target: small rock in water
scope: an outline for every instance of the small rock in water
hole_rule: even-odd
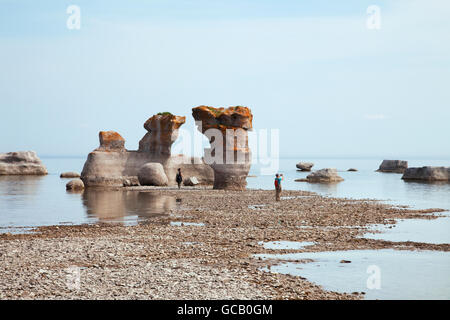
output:
[[[60,174],[60,178],[79,178],[80,176],[80,174],[76,172],[64,172]]]
[[[311,171],[311,169],[314,165],[314,163],[306,162],[300,162],[295,166],[301,171]]]
[[[307,182],[311,182],[325,183],[338,182],[345,180],[337,174],[337,170],[333,168],[326,168],[314,172],[308,175],[307,178]]]
[[[404,173],[405,171],[408,167],[408,161],[398,160],[383,160],[379,167],[378,172],[397,173]]]
[[[66,185],[66,190],[71,191],[79,191],[84,190],[84,184],[82,180],[80,179],[76,179],[69,181]]]
[[[340,263],[351,263],[351,261],[347,260],[341,260]]]
[[[351,172],[356,172],[359,171],[355,168],[350,168],[346,171]]]

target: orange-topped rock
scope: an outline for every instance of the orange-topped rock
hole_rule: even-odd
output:
[[[178,128],[185,123],[186,118],[183,116],[178,116],[167,113],[159,113],[148,119],[144,124],[144,128],[148,131],[139,143],[139,152],[148,152],[167,156],[171,156],[171,145],[174,143],[178,136]]]
[[[197,123],[198,129],[201,132],[210,140],[211,148],[205,149],[205,162],[211,166],[214,172],[214,189],[221,189],[243,190],[246,186],[246,180],[251,164],[251,154],[248,145],[248,131],[252,129],[252,124],[253,116],[250,109],[246,107],[237,106],[226,108],[217,108],[206,106],[200,106],[192,109],[192,114]]]
[[[124,144],[125,146],[125,139],[118,133],[114,131],[100,131],[99,134],[100,145],[98,149],[96,150],[101,151],[125,151]]]
[[[217,108],[206,106],[200,106],[192,109],[194,120],[202,122],[202,134],[206,130],[210,128],[216,128],[221,130],[230,129],[235,129],[240,128],[246,130],[252,130],[252,124],[253,116],[250,109],[246,107],[240,106],[235,106],[227,108]]]

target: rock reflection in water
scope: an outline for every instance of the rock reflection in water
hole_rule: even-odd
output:
[[[171,209],[175,208],[176,202],[174,197],[149,192],[123,191],[114,191],[88,188],[83,194],[83,203],[86,209],[89,218],[96,218],[100,221],[106,222],[109,221],[141,221],[169,214]]]

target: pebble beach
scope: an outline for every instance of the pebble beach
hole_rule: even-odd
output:
[[[125,187],[122,192],[147,192],[176,198],[177,205],[164,214],[134,225],[104,223],[36,227],[28,233],[13,234],[7,233],[0,234],[0,299],[297,299],[364,299],[364,292],[339,293],[327,290],[301,277],[262,271],[278,262],[254,257],[258,254],[374,249],[450,251],[450,244],[435,244],[416,242],[396,242],[361,238],[368,226],[375,224],[393,225],[396,219],[435,219],[443,209],[414,210],[406,207],[388,205],[374,200],[356,200],[321,196],[312,192],[284,190],[281,201],[276,202],[274,191],[264,190],[229,191],[200,188],[185,188],[181,190],[163,188]],[[282,241],[311,242],[315,244],[300,249],[278,250],[264,248],[261,242]]]

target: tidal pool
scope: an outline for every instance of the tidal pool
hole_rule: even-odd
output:
[[[412,251],[388,249],[381,250],[362,250],[327,252],[316,252],[285,254],[260,254],[254,256],[266,259],[297,260],[313,259],[313,262],[303,263],[292,261],[283,261],[269,269],[265,268],[261,270],[304,277],[310,281],[322,286],[326,290],[351,293],[356,292],[365,292],[365,299],[450,299],[450,253],[434,251]],[[343,260],[350,261],[350,263],[342,263]]]
[[[310,246],[316,244],[313,242],[305,242],[285,241],[278,241],[262,242],[257,243],[261,245],[265,248],[268,249],[280,250],[285,249],[294,249],[292,250],[298,249],[302,249],[307,246]]]
[[[404,242],[409,241],[436,244],[450,243],[450,217],[448,216],[430,220],[426,219],[398,219],[395,225],[374,225],[369,228],[367,233],[362,237],[370,239],[383,240],[397,242]],[[378,231],[382,233],[374,233],[370,231]]]

